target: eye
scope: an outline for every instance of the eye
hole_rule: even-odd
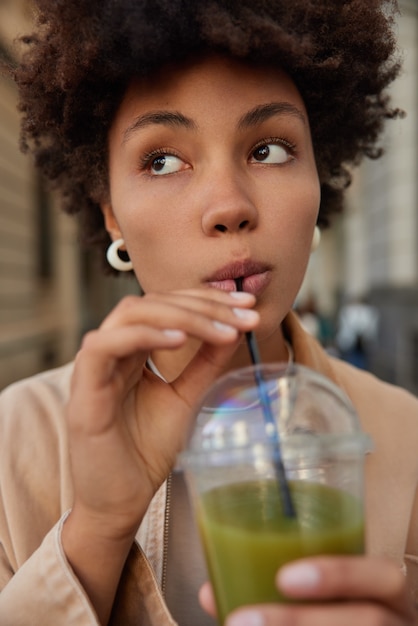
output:
[[[150,171],[153,175],[164,175],[174,173],[179,171],[185,167],[184,162],[178,157],[174,155],[170,154],[160,154],[154,157],[150,157],[148,162]]]
[[[252,159],[257,162],[269,164],[280,164],[288,162],[292,157],[292,152],[293,146],[282,141],[279,143],[271,143],[265,142],[259,145],[252,151],[251,156]]]

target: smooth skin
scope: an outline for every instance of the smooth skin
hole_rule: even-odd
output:
[[[282,361],[288,358],[280,324],[294,302],[305,273],[320,200],[319,184],[306,110],[296,86],[284,72],[264,67],[257,67],[216,56],[165,69],[150,78],[131,82],[109,131],[109,193],[101,205],[111,239],[123,237],[137,277],[146,295],[122,299],[97,330],[87,334],[77,355],[68,410],[68,419],[75,501],[62,533],[64,551],[103,624],[107,623],[123,565],[151,498],[170,472],[192,426],[193,408],[205,389],[225,370],[250,364],[243,333],[255,329],[263,361]],[[250,610],[251,623],[237,613],[231,624],[299,625],[322,626],[350,623],[347,616],[356,614],[356,626],[414,624],[403,581],[392,564],[368,558],[353,560],[329,559],[318,562],[324,573],[311,588],[286,587],[291,594],[321,598],[325,602],[301,608],[274,605]],[[234,294],[234,276],[251,274],[243,281],[250,293]],[[150,355],[167,382],[163,382],[144,366]],[[214,612],[207,586],[202,591],[202,604]],[[332,603],[336,596],[350,602]]]

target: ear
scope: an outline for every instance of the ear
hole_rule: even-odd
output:
[[[107,202],[104,202],[100,204],[103,215],[106,229],[110,236],[112,240],[114,240],[122,238],[122,234],[112,208],[111,204]]]

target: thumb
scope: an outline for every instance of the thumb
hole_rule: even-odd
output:
[[[237,348],[239,344],[239,340],[231,344],[220,346],[216,346],[209,344],[203,344],[195,356],[178,378],[174,381],[173,386],[177,392],[190,407],[194,407],[200,400],[202,396],[213,382],[225,371],[226,366]]]

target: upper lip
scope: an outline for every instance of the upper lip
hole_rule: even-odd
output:
[[[216,272],[206,279],[206,282],[215,282],[232,279],[234,280],[238,278],[244,278],[251,275],[264,273],[272,268],[267,263],[262,263],[252,260],[243,260],[237,262],[231,263],[224,266],[218,270]]]

